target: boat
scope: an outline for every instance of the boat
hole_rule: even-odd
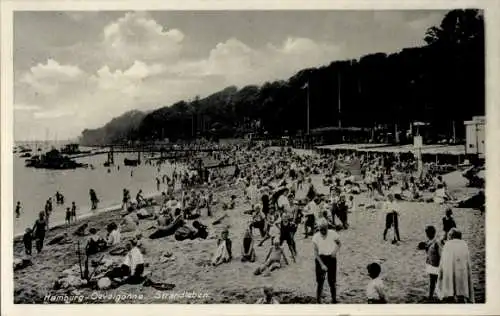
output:
[[[31,153],[30,152],[26,152],[22,154],[18,157],[23,158],[27,158],[31,157]]]
[[[62,154],[57,149],[53,149],[46,153],[39,156],[35,156],[30,159],[26,160],[25,167],[31,167],[43,169],[57,169],[61,170],[68,169],[74,169],[78,168],[87,167],[88,165],[77,162]]]
[[[129,159],[125,158],[124,161],[124,165],[127,166],[136,166],[140,164],[140,161],[136,159]]]

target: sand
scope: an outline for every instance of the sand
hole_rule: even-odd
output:
[[[82,295],[86,303],[114,303],[122,295],[130,295],[121,299],[119,303],[254,303],[261,295],[263,285],[272,285],[281,303],[314,303],[316,289],[311,238],[304,239],[302,224],[295,238],[299,254],[296,262],[265,276],[254,276],[253,271],[262,262],[269,248],[269,241],[262,247],[256,247],[257,263],[240,263],[240,250],[245,223],[249,216],[242,213],[249,205],[240,199],[235,210],[223,211],[220,205],[214,208],[216,212],[212,218],[202,217],[201,221],[207,224],[224,213],[229,215],[219,226],[209,226],[210,237],[206,240],[191,240],[180,242],[174,240],[173,236],[155,240],[145,239],[148,251],[144,258],[149,265],[145,271],[151,271],[153,280],[177,285],[172,291],[160,292],[152,288],[135,285],[126,285],[106,293],[110,297],[95,299],[99,293],[88,289],[80,289],[72,293]],[[417,249],[417,244],[425,239],[424,227],[433,224],[440,231],[443,208],[437,204],[400,202],[400,227],[401,243],[394,245],[389,241],[384,242],[382,236],[385,220],[385,210],[359,208],[349,215],[350,229],[340,232],[342,247],[338,256],[337,290],[338,300],[341,304],[365,303],[365,288],[369,279],[366,272],[366,265],[372,262],[381,262],[389,303],[423,303],[428,290],[428,277],[425,271],[425,253]],[[35,256],[33,265],[22,270],[14,272],[14,303],[42,303],[60,273],[79,262],[75,252],[76,236],[74,244],[47,246],[41,254]],[[455,220],[469,246],[471,253],[476,302],[485,302],[485,216],[478,211],[470,209],[454,209]],[[230,226],[230,237],[233,242],[233,261],[214,268],[210,266],[210,259],[216,248],[216,235],[225,224]],[[119,220],[119,211],[109,211],[81,221],[104,232],[106,223]],[[232,187],[214,194],[217,199],[225,200],[233,193],[243,197],[241,188]],[[159,264],[160,258],[165,251],[172,251],[174,260]],[[142,219],[140,227],[146,237],[151,231],[145,231],[154,222]],[[21,257],[23,245],[18,239],[14,244],[14,253]],[[369,203],[365,192],[355,197],[356,203]],[[64,228],[58,228],[48,233],[47,241],[64,231]],[[459,185],[448,182],[453,192],[460,193]],[[324,287],[325,302],[329,301],[328,285]],[[312,179],[319,187],[319,176]],[[256,244],[261,239],[255,230]],[[194,292],[198,297],[186,297]],[[299,197],[306,193],[299,191]],[[290,258],[288,248],[285,253]],[[125,233],[124,238],[132,235]],[[92,258],[100,258],[99,254]]]

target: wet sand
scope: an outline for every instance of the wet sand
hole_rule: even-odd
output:
[[[314,303],[316,289],[311,238],[304,239],[302,224],[295,237],[299,254],[296,262],[266,276],[254,276],[253,271],[262,262],[269,248],[269,241],[262,247],[256,247],[257,263],[241,263],[240,250],[244,228],[249,216],[242,213],[250,207],[239,198],[236,209],[224,211],[220,205],[213,207],[215,213],[212,218],[202,217],[201,222],[208,225],[210,234],[208,240],[176,241],[172,236],[155,240],[144,239],[148,251],[144,258],[149,265],[145,271],[151,271],[153,280],[177,285],[172,291],[160,292],[152,288],[135,285],[125,285],[105,293],[115,295],[141,295],[139,300],[121,300],[120,303],[254,303],[261,295],[263,285],[272,285],[282,303]],[[424,229],[426,225],[435,225],[440,232],[443,207],[435,204],[400,202],[400,231],[402,242],[396,245],[383,241],[382,236],[385,220],[385,211],[380,209],[368,210],[360,208],[349,214],[350,229],[340,232],[342,247],[338,257],[337,290],[339,304],[365,303],[365,287],[369,280],[366,271],[366,265],[374,261],[382,264],[382,273],[385,281],[389,303],[423,303],[428,290],[428,277],[425,271],[425,253],[417,249],[417,244],[425,239]],[[78,263],[75,251],[76,237],[73,244],[49,246],[39,255],[35,255],[33,265],[22,270],[14,272],[14,303],[41,303],[62,271]],[[458,227],[463,233],[463,239],[468,243],[471,253],[476,302],[485,302],[485,216],[478,211],[469,209],[454,209],[454,216]],[[233,242],[233,262],[213,268],[209,263],[216,248],[217,234],[225,225],[229,225],[230,237]],[[106,223],[120,220],[119,211],[109,211],[81,221],[104,232]],[[83,295],[88,303],[115,303],[114,298],[94,300],[96,292],[89,289],[79,289],[72,293]],[[233,193],[242,198],[242,188],[232,187],[215,193],[215,199],[226,202]],[[171,297],[172,293],[181,293],[185,291],[205,294],[201,298]],[[142,220],[139,226],[146,238],[152,231],[145,231],[154,221]],[[172,251],[174,260],[163,263],[158,262],[165,251]],[[356,203],[370,204],[365,192],[355,197]],[[224,213],[229,214],[222,224],[215,226],[209,224]],[[448,183],[452,191],[459,195],[463,183]],[[22,242],[14,241],[14,254],[23,254]],[[48,232],[47,241],[64,231],[64,227]],[[321,191],[327,189],[321,186],[319,176],[312,178]],[[324,285],[325,302],[329,301],[328,286]],[[261,239],[255,230],[256,245]],[[123,238],[131,237],[131,233],[122,233]],[[304,196],[306,192],[299,192],[298,197]],[[288,248],[285,252],[290,259]],[[101,258],[99,254],[92,258]]]

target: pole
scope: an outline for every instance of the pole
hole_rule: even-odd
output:
[[[307,87],[307,135],[311,134],[310,133],[310,109],[309,90],[309,82],[308,80]]]
[[[340,93],[341,85],[340,81],[341,79],[340,74],[340,70],[338,73],[338,126],[340,129],[342,125],[341,124],[341,91]]]
[[[452,123],[453,138],[452,137],[453,141],[453,144],[457,143],[456,142],[456,131],[455,126],[455,122],[454,119]]]

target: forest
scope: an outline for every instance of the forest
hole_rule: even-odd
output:
[[[193,95],[193,99],[178,102],[147,113],[139,110],[128,112],[114,119],[101,128],[83,131],[79,142],[85,145],[100,145],[130,141],[179,140],[191,140],[199,136],[223,138],[241,137],[249,133],[271,137],[304,135],[307,130],[307,103],[309,102],[310,129],[333,126],[371,128],[381,127],[392,131],[396,125],[406,130],[412,121],[428,122],[432,141],[444,137],[450,138],[454,124],[457,138],[465,138],[463,121],[470,120],[472,116],[485,114],[485,47],[483,14],[480,10],[469,9],[449,11],[439,25],[430,28],[422,36],[426,43],[423,47],[407,48],[393,54],[373,53],[354,60],[333,61],[328,65],[301,70],[287,80],[267,82],[261,86],[249,85],[241,88],[231,86],[203,98]]]

